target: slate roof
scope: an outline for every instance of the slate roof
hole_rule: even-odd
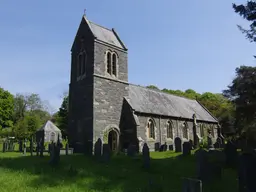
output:
[[[129,87],[129,96],[125,98],[129,104],[135,111],[143,113],[155,114],[173,117],[179,117],[189,119],[193,119],[193,114],[195,113],[198,120],[216,123],[218,122],[216,118],[211,115],[200,103],[195,100],[190,99],[177,96],[144,87],[139,86],[130,84]]]
[[[126,48],[123,43],[118,36],[114,29],[109,29],[94,23],[90,21],[85,18],[94,36],[98,39],[102,41],[113,45],[122,49],[126,49]]]
[[[61,132],[59,128],[53,123],[49,120],[39,129],[38,130],[38,131],[42,131],[43,130],[47,132]]]

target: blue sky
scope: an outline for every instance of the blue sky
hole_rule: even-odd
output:
[[[221,92],[232,80],[235,74],[235,68],[241,65],[255,65],[256,61],[252,56],[256,51],[256,45],[249,42],[237,28],[237,23],[247,27],[248,23],[235,13],[232,8],[232,3],[245,3],[241,0],[220,0],[210,1],[196,0],[192,1],[168,0],[155,1],[151,0],[131,0],[127,1],[113,0],[78,0],[74,1],[46,0],[42,1],[26,0],[22,1],[0,0],[0,86],[12,93],[39,93],[43,100],[48,100],[53,109],[57,109],[60,105],[63,92],[67,91],[70,77],[70,49],[83,14],[85,7],[88,19],[99,24],[116,30],[128,48],[129,82],[134,84],[147,85],[154,84],[160,88],[177,89],[183,90],[191,88],[200,93],[207,92]]]

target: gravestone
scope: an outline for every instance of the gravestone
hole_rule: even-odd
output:
[[[6,151],[6,141],[4,141],[3,144],[3,153],[7,152]]]
[[[136,150],[135,145],[131,144],[130,143],[127,149],[127,155],[131,157],[134,157],[136,153]]]
[[[183,154],[184,156],[191,155],[191,146],[190,142],[184,142],[183,145]]]
[[[143,161],[143,167],[147,169],[151,168],[150,167],[150,156],[149,149],[147,143],[144,143],[142,151]]]
[[[255,154],[251,153],[244,153],[239,157],[238,176],[239,188],[239,192],[247,192],[256,191],[255,179],[256,171],[256,158]]]
[[[212,139],[214,138],[212,136],[210,132],[207,137],[207,145],[208,149],[210,149],[214,148]]]
[[[161,152],[166,151],[167,151],[167,143],[165,141],[165,144],[161,145],[160,150]]]
[[[30,141],[30,155],[33,156],[33,138],[31,138]]]
[[[20,139],[19,144],[19,152],[22,152],[23,150],[23,143]]]
[[[205,151],[205,150],[201,148],[199,149],[195,152],[196,160],[196,175],[198,179],[202,180],[207,178],[208,177],[207,162],[208,164],[207,159],[207,151]]]
[[[69,149],[69,145],[70,144],[66,143],[65,148],[65,154],[68,155]]]
[[[169,150],[172,151],[174,150],[173,144],[169,145]]]
[[[24,149],[23,154],[26,155],[26,146],[27,148],[26,144],[26,140],[25,138],[24,145]]]
[[[180,138],[178,137],[176,137],[174,141],[175,147],[175,152],[182,152],[182,142]]]
[[[182,192],[202,192],[202,182],[201,180],[186,178],[184,178],[182,184]]]
[[[102,141],[99,137],[95,144],[94,149],[94,153],[95,157],[99,160],[101,158],[102,152]]]
[[[156,142],[155,145],[155,151],[160,151],[160,149],[161,147],[159,142]]]
[[[210,150],[208,153],[208,174],[210,179],[221,179],[222,175],[222,168],[224,164],[224,156],[223,152],[216,150]]]
[[[36,147],[36,156],[39,156],[39,142],[35,143],[37,144]]]
[[[236,167],[237,163],[238,157],[237,149],[234,143],[230,141],[229,140],[225,147],[224,152],[225,150],[226,160],[226,165],[229,167]]]
[[[103,149],[102,158],[103,162],[108,163],[110,160],[111,154],[111,150],[109,144],[103,144]]]
[[[41,134],[40,145],[40,156],[43,157],[44,147],[44,143],[45,135],[44,130]]]

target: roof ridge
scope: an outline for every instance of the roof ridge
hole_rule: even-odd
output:
[[[167,93],[161,90],[159,90],[148,88],[144,86],[134,84],[130,83],[128,84],[131,85],[139,87],[144,88],[148,90],[162,93],[166,95],[171,95],[176,97],[183,98],[188,100],[197,101],[196,99],[193,99],[182,96],[174,95],[176,94]]]
[[[111,31],[112,33],[112,30],[108,28],[98,24],[89,20],[88,20],[90,23],[98,26],[107,30]]]

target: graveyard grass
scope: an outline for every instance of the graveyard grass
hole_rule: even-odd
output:
[[[24,156],[20,153],[11,152],[3,153],[0,152],[0,192],[7,192],[13,191],[22,192],[34,192],[38,191],[51,192],[55,192],[59,191],[64,192],[88,191],[93,192],[97,191],[128,192],[135,192],[139,191],[144,192],[168,192],[181,192],[182,177],[194,177],[195,173],[195,159],[194,155],[186,157],[180,156],[180,154],[169,151],[165,152],[155,152],[151,153],[151,168],[147,170],[142,169],[142,161],[140,156],[133,158],[122,155],[113,156],[108,164],[100,162],[93,158],[86,157],[82,155],[61,156],[61,160],[60,165],[56,168],[52,168],[48,163],[49,155],[42,158],[34,156]],[[223,176],[222,180],[218,180],[208,184],[203,184],[203,191],[206,192],[216,191],[220,192],[237,191],[237,184],[235,171],[230,169],[223,170]]]

